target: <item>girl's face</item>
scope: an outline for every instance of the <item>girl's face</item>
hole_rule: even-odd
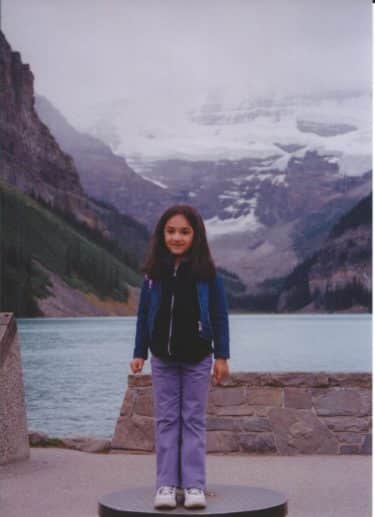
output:
[[[192,244],[194,235],[194,231],[186,217],[180,214],[176,214],[168,219],[164,227],[164,235],[165,245],[172,254],[180,256],[184,255],[190,248]]]

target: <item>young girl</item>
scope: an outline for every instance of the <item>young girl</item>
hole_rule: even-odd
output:
[[[152,383],[155,417],[156,483],[155,508],[176,507],[176,487],[184,489],[184,506],[188,508],[205,507],[206,471],[205,467],[206,433],[206,413],[210,376],[214,353],[213,383],[217,384],[229,374],[227,360],[229,356],[229,332],[227,303],[222,280],[216,272],[207,241],[203,220],[195,209],[187,205],[175,205],[165,211],[158,222],[152,239],[148,258],[142,270],[146,274],[142,287],[138,309],[134,352],[130,367],[133,373],[141,372],[150,347],[151,356]]]

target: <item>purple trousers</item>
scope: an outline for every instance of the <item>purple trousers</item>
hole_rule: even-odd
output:
[[[211,368],[213,359],[211,354],[197,363],[187,363],[182,361],[162,360],[152,354],[151,359],[152,381],[155,421],[156,473],[156,488],[167,485],[183,488],[197,487],[204,490],[206,486],[206,468],[205,464],[206,446],[206,415]]]

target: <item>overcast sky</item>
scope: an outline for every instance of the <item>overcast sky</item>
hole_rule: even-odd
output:
[[[371,2],[366,0],[84,0],[2,0],[2,27],[13,49],[21,52],[23,61],[29,63],[34,74],[36,92],[47,96],[75,124],[89,106],[124,98],[152,101],[161,105],[169,102],[186,103],[203,92],[220,91],[234,98],[244,92],[282,94],[288,92],[309,92],[324,89],[371,89]]]

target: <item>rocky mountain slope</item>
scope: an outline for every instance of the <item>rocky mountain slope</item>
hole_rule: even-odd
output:
[[[307,151],[301,158],[291,157],[282,173],[270,167],[259,170],[260,161],[251,158],[235,161],[223,160],[215,162],[191,162],[174,160],[158,163],[157,168],[164,177],[158,176],[172,190],[179,194],[179,201],[191,203],[199,209],[204,218],[212,250],[220,266],[237,274],[247,287],[248,293],[253,295],[269,292],[265,285],[273,279],[285,276],[302,260],[318,248],[323,242],[333,224],[371,190],[371,170],[357,176],[342,176],[337,163],[332,163],[329,157],[320,154],[316,151]]]
[[[175,197],[172,191],[167,190],[135,173],[128,165],[125,158],[113,153],[109,145],[94,137],[76,130],[64,117],[45,97],[36,96],[35,108],[40,118],[49,128],[63,150],[73,157],[80,179],[85,190],[91,197],[110,203],[120,211],[142,222],[152,228],[163,207],[166,207],[173,203]]]
[[[29,66],[23,63],[19,52],[14,52],[0,31],[0,80],[3,87],[0,91],[0,176],[25,193],[41,199],[60,210],[70,212],[77,220],[86,224],[91,228],[100,231],[103,235],[117,240],[139,259],[143,254],[148,237],[147,229],[129,216],[122,216],[119,211],[107,204],[105,208],[92,199],[82,184],[76,165],[74,157],[61,148],[51,130],[40,118],[36,110],[33,84],[34,78]],[[96,156],[94,152],[88,167],[95,162]],[[74,134],[72,140],[78,137]],[[95,141],[95,145],[101,145]]]
[[[129,264],[131,262],[124,252],[115,246],[114,242],[103,238],[102,234],[75,220],[69,212],[63,213],[52,208],[40,200],[35,200],[15,187],[10,185],[0,178],[0,204],[1,208],[0,229],[0,311],[12,311],[18,317],[49,316],[117,315],[134,314],[140,277]]]
[[[45,312],[39,313],[35,303],[39,295],[45,295],[51,282],[63,281],[66,289],[71,289],[71,297],[65,295],[65,314],[97,314],[103,297],[116,302],[111,310],[126,314],[128,304],[134,312],[134,300],[130,302],[129,293],[135,292],[141,278],[136,271],[149,237],[146,227],[129,216],[121,213],[107,203],[99,202],[89,197],[82,186],[75,164],[71,156],[62,151],[49,129],[39,118],[34,106],[33,75],[28,65],[23,63],[19,52],[14,52],[0,31],[0,142],[0,171],[2,207],[4,218],[1,230],[1,255],[0,302],[2,310],[12,310],[18,315],[55,315],[44,306]],[[74,294],[81,291],[92,294],[94,298],[73,304]],[[49,307],[53,307],[58,296],[51,294]],[[103,306],[104,315],[109,311]],[[25,221],[19,220],[22,213]]]
[[[367,196],[357,204],[334,225],[320,250],[296,267],[294,271],[286,278],[278,300],[277,308],[278,312],[286,312],[300,310],[307,312],[332,312],[345,310],[371,312],[372,274],[372,194]]]

